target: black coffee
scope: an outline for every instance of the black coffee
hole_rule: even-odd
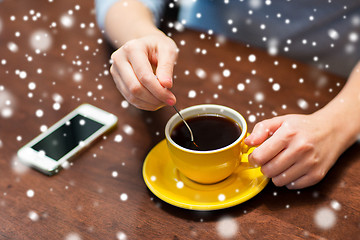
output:
[[[218,115],[212,115],[202,115],[187,119],[186,120],[192,131],[196,145],[191,141],[191,137],[189,131],[183,122],[181,122],[177,125],[175,127],[171,133],[171,137],[175,143],[185,148],[193,150],[205,151],[218,149],[229,145],[239,138],[241,134],[241,127],[233,120],[224,116]]]

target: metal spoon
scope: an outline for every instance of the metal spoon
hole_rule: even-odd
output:
[[[174,104],[173,107],[184,123],[185,125],[188,129],[190,133],[191,137],[191,141],[198,149],[198,145],[194,142],[194,139],[193,134],[191,129],[183,117],[180,113],[175,106]],[[159,78],[155,75],[155,76],[157,79]]]
[[[190,133],[191,138],[191,142],[197,147],[198,147],[194,140],[193,134],[191,129],[183,117],[180,113],[175,106],[174,104],[173,107],[184,123],[185,125],[188,129]]]

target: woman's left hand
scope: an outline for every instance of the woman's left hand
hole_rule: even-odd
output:
[[[261,166],[261,170],[264,175],[272,179],[273,183],[277,186],[285,186],[290,189],[298,189],[307,187],[315,184],[322,180],[326,174],[336,161],[344,149],[338,144],[339,140],[338,124],[331,121],[331,118],[327,118],[319,113],[315,113],[310,115],[287,115],[273,118],[256,124],[251,135],[245,139],[245,143],[250,146],[258,146],[249,157],[249,162],[254,165]]]

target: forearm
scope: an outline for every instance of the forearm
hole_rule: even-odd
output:
[[[358,139],[360,135],[360,62],[354,67],[354,68],[347,82],[343,88],[337,96],[322,109],[318,111],[324,118],[323,120],[333,126],[336,133],[339,138],[339,142],[344,150],[354,143]]]
[[[124,0],[116,3],[110,8],[106,16],[105,21],[105,28],[106,34],[114,46],[118,48],[126,42],[131,40],[149,35],[156,34],[163,34],[155,25],[151,11],[141,3],[135,0]]]

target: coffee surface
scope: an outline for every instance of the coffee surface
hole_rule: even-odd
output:
[[[224,116],[220,115],[202,115],[187,119],[186,121],[190,127],[193,133],[195,144],[191,142],[191,139],[189,131],[183,122],[181,122],[177,125],[176,125],[171,133],[171,137],[175,143],[185,148],[193,150],[204,151],[219,149],[229,145],[239,138],[241,134],[241,129],[239,125],[233,120]]]

